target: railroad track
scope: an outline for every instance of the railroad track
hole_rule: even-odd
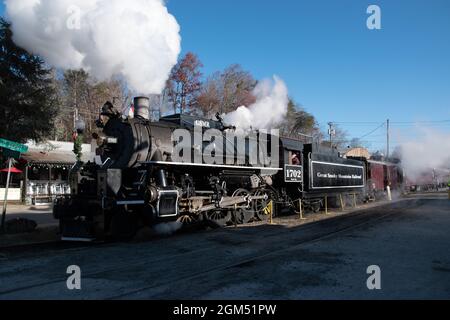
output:
[[[136,289],[117,295],[108,297],[107,300],[112,300],[125,299],[127,296],[134,295],[153,289],[179,282],[192,280],[214,272],[223,271],[241,266],[246,264],[250,264],[269,257],[282,253],[296,250],[305,245],[324,240],[354,229],[371,224],[390,217],[396,214],[402,213],[409,208],[404,209],[392,208],[389,212],[376,217],[368,221],[361,222],[327,233],[323,235],[313,236],[311,238],[300,241],[296,245],[290,246],[276,250],[271,250],[270,252],[257,255],[228,264],[223,264],[209,269],[194,273],[188,276],[180,277],[172,279],[169,281],[161,284],[157,284]],[[352,218],[364,216],[369,214],[360,213],[352,216]],[[324,222],[328,222],[333,219],[319,221],[319,223]]]
[[[405,200],[402,204],[414,202],[414,205],[403,206],[402,208],[397,208],[396,205],[390,206],[389,205],[350,213],[344,216],[339,216],[298,227],[301,229],[301,235],[305,234],[302,239],[292,238],[293,234],[299,234],[300,232],[296,227],[295,230],[286,230],[280,235],[279,229],[268,232],[266,231],[262,237],[254,237],[251,242],[252,244],[261,243],[261,247],[266,247],[264,241],[269,242],[275,236],[282,237],[276,241],[281,245],[276,245],[268,246],[269,249],[264,252],[253,254],[237,260],[209,267],[199,271],[162,280],[158,283],[129,290],[116,295],[106,297],[106,299],[123,299],[129,296],[138,294],[156,288],[165,286],[182,281],[186,281],[198,278],[208,274],[238,267],[242,265],[255,262],[282,253],[297,249],[302,246],[336,236],[345,232],[375,223],[395,215],[401,214],[405,211],[413,207],[415,208],[424,204],[417,200]],[[219,250],[224,245],[217,245],[187,252],[174,254],[153,259],[147,259],[141,256],[135,259],[127,260],[127,262],[118,264],[109,268],[104,268],[101,270],[83,272],[83,278],[98,277],[102,275],[148,265],[155,265],[173,259],[187,258],[192,255],[196,256]],[[38,281],[32,284],[9,289],[9,290],[0,291],[0,297],[37,288],[59,283],[65,283],[67,277],[55,277],[54,279],[43,281]],[[318,231],[308,235],[308,232],[317,228]],[[215,236],[220,237],[220,232]]]
[[[63,251],[75,249],[79,249],[88,247],[88,244],[78,243],[73,243],[58,241],[49,241],[37,243],[16,245],[0,247],[0,253],[9,256],[17,254],[21,254],[37,252],[41,253],[48,251]]]

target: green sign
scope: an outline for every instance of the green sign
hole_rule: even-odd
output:
[[[21,155],[21,153],[14,151],[13,151],[9,149],[3,149],[3,156],[6,158],[20,159]]]
[[[28,151],[28,147],[25,145],[18,143],[10,141],[4,139],[0,139],[0,148],[3,148],[8,149],[15,152],[22,153],[27,153]]]

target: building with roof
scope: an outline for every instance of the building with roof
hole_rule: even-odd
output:
[[[47,141],[49,142],[38,144],[31,142],[27,143],[29,150],[15,164],[15,168],[23,172],[13,175],[11,186],[8,196],[8,201],[15,202],[24,202],[29,204],[50,203],[56,196],[70,193],[70,189],[68,180],[71,167],[76,163],[76,158],[73,152],[73,143],[69,142]],[[93,157],[91,145],[84,143],[82,161],[90,161]],[[0,181],[0,197],[4,192],[4,188],[6,180],[6,174],[1,174]]]
[[[371,158],[371,155],[367,148],[357,147],[359,148],[352,148],[348,150],[344,153],[344,157],[347,158],[360,158],[368,160]]]

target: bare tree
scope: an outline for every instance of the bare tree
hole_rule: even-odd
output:
[[[367,147],[365,143],[359,138],[354,138],[350,140],[349,145],[350,148],[365,148]]]
[[[191,110],[197,103],[197,99],[201,89],[201,78],[202,74],[200,70],[203,66],[196,54],[189,52],[173,69],[166,86],[167,93],[172,104],[173,105],[174,113],[184,113]]]
[[[129,105],[131,100],[123,83],[119,80],[115,79],[100,82],[93,79],[85,70],[67,70],[59,82],[59,92],[62,103],[60,109],[60,115],[57,119],[57,129],[56,138],[65,141],[71,141],[74,128],[74,122],[77,117],[84,120],[86,124],[86,133],[85,137],[87,141],[92,133],[96,131],[95,121],[99,114],[100,107],[107,101],[113,102],[118,109],[122,110]]]
[[[255,98],[252,92],[255,87],[257,82],[249,72],[243,70],[240,65],[235,64],[230,66],[221,72],[217,72],[208,78],[206,82],[203,86],[202,91],[198,99],[198,105],[203,115],[210,117],[218,113],[228,113],[235,110],[241,106],[249,106],[255,102]]]

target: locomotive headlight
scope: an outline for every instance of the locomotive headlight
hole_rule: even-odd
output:
[[[75,122],[75,131],[79,134],[83,134],[86,128],[86,124],[84,120],[80,119]]]

